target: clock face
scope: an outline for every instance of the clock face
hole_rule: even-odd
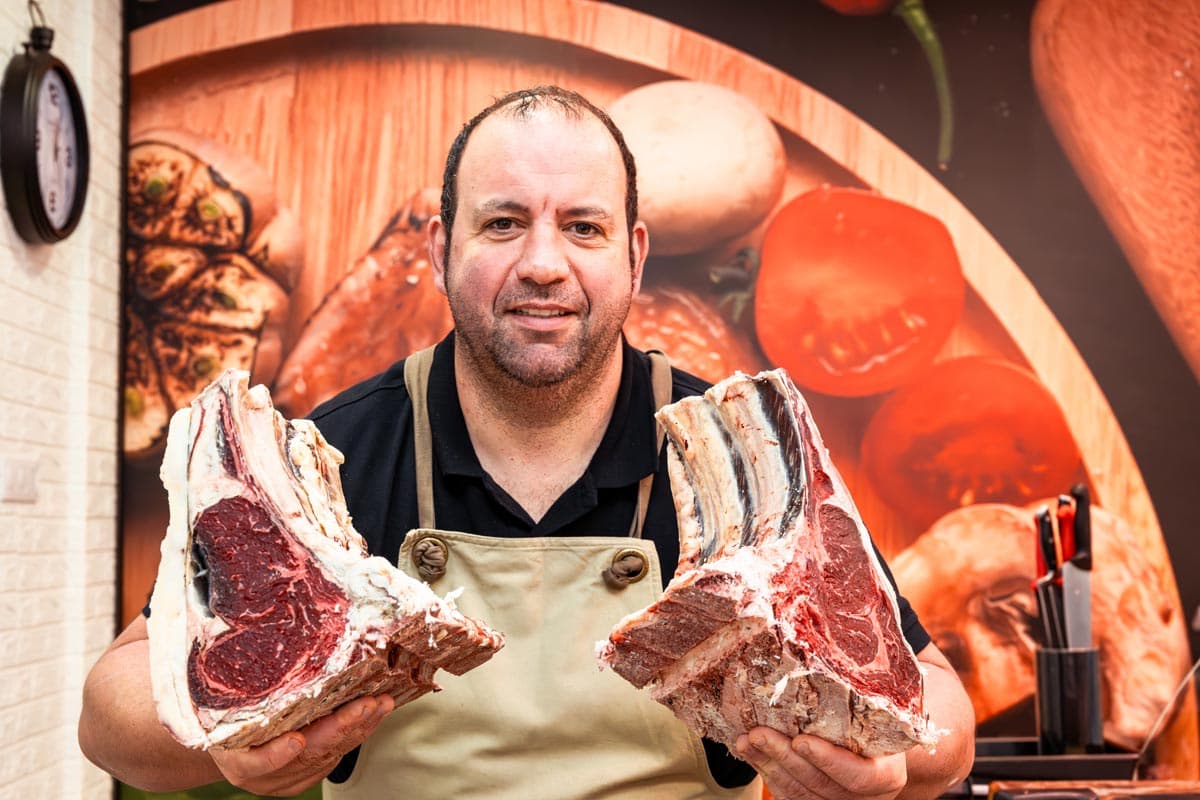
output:
[[[51,68],[45,75],[39,91],[37,107],[36,158],[44,212],[54,228],[63,228],[70,215],[78,178],[79,158],[76,126],[66,88],[59,72]]]

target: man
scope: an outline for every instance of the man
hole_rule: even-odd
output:
[[[327,777],[325,794],[334,797],[752,797],[756,770],[777,798],[933,796],[962,780],[972,761],[974,716],[953,670],[905,605],[905,632],[926,672],[926,710],[943,734],[937,748],[867,760],[819,739],[756,728],[738,741],[736,759],[719,746],[697,740],[665,709],[594,664],[590,649],[624,613],[643,607],[662,591],[662,565],[674,567],[678,545],[670,493],[651,418],[655,405],[702,391],[704,384],[626,346],[620,328],[640,283],[650,237],[636,215],[635,170],[622,137],[605,114],[581,97],[554,87],[540,87],[504,97],[469,122],[453,145],[446,166],[441,214],[429,224],[429,249],[439,287],[447,295],[457,328],[442,344],[340,395],[311,414],[328,439],[347,454],[342,478],[351,514],[373,550],[412,570],[414,529],[435,529],[447,552],[443,590],[465,585],[459,606],[508,634],[506,648],[491,662],[393,714],[389,697],[361,698],[307,727],[253,749],[196,753],[178,746],[157,723],[150,697],[144,620],[136,620],[101,658],[87,681],[79,741],[90,759],[129,783],[163,790],[221,779],[263,794],[295,794]],[[602,581],[606,566],[631,549],[648,565],[645,581]]]

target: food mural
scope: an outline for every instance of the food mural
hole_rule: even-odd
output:
[[[1078,483],[1093,496],[1095,637],[1102,651],[1106,740],[1119,748],[1138,749],[1190,664],[1183,610],[1152,504],[1113,414],[1078,354],[1015,264],[967,209],[898,146],[802,82],[713,39],[615,5],[546,1],[543,15],[524,4],[430,4],[392,0],[348,4],[231,0],[170,17],[131,34],[125,285],[122,625],[142,608],[153,578],[167,505],[156,474],[168,417],[227,366],[249,369],[287,416],[301,416],[325,398],[444,336],[452,324],[424,251],[424,226],[437,209],[442,158],[461,121],[496,96],[519,86],[554,82],[581,91],[610,110],[638,160],[641,210],[651,230],[651,258],[624,332],[635,345],[666,349],[676,365],[714,381],[738,370],[786,367],[805,395],[869,528],[936,641],[961,671],[984,734],[1030,735],[1033,651],[1042,636],[1036,617],[1034,512]],[[1158,766],[1171,774],[1193,775],[1197,767],[1195,706],[1184,702],[1155,748]]]

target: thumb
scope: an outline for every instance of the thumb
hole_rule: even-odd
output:
[[[296,759],[304,750],[306,746],[305,736],[299,733],[290,733],[285,735],[278,737],[255,748],[251,748],[251,752],[260,759],[264,766],[262,774],[276,771],[284,767]]]
[[[299,754],[303,752],[308,743],[302,733],[290,733],[267,742],[263,747],[270,747],[270,753],[263,753],[272,770],[276,770],[293,762]]]

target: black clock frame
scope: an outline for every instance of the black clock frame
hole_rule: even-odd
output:
[[[84,106],[74,78],[65,64],[48,52],[54,32],[50,28],[36,27],[31,30],[31,42],[25,44],[25,53],[14,55],[6,68],[0,93],[0,172],[9,213],[21,238],[30,243],[55,243],[65,238],[74,230],[82,215],[89,179],[90,156],[88,134]],[[36,156],[37,103],[42,82],[52,69],[59,72],[76,126],[78,174],[69,214],[62,227],[55,227],[46,213],[43,203]]]

